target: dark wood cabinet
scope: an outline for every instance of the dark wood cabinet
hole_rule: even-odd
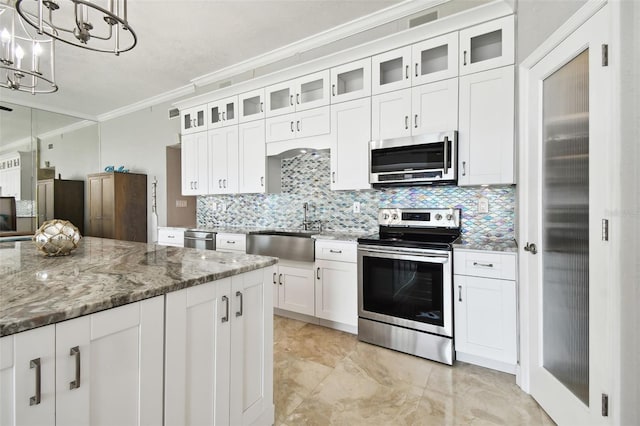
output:
[[[89,227],[87,235],[99,237],[131,241],[147,242],[147,176],[143,174],[127,173],[99,173],[88,175],[89,192],[88,196],[89,208]]]
[[[79,230],[82,236],[84,233],[84,181],[76,180],[47,179],[43,180],[39,180],[37,186],[38,226],[41,226],[44,221],[55,219],[67,220],[74,224]]]

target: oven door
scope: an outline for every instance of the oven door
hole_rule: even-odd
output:
[[[452,264],[450,251],[442,251],[376,246],[360,245],[358,249],[358,315],[363,318],[449,337],[453,337],[452,316]]]

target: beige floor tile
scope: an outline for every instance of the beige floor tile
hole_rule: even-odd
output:
[[[276,315],[274,315],[274,343],[283,340],[284,338],[293,334],[306,325],[306,323],[304,322],[291,319]]]

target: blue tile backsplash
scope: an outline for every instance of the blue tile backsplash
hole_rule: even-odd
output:
[[[514,238],[515,200],[515,186],[473,187],[437,186],[403,187],[361,191],[330,191],[330,157],[326,150],[282,159],[282,192],[278,194],[257,194],[211,195],[198,197],[197,218],[199,227],[234,227],[300,228],[303,220],[303,203],[308,202],[310,207],[309,220],[322,220],[324,229],[336,231],[359,232],[375,232],[377,228],[377,212],[379,208],[392,207],[418,208],[429,207],[454,207],[462,209],[462,234],[468,238]],[[489,201],[489,213],[477,214],[477,199],[483,196]],[[355,201],[360,202],[361,211],[358,215],[351,212]]]

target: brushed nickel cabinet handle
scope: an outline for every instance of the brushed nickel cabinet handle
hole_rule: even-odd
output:
[[[30,361],[30,369],[35,368],[35,396],[30,397],[29,404],[30,406],[37,405],[41,403],[41,358],[37,358]]]
[[[463,51],[463,65],[466,66],[467,64],[467,51],[465,51],[467,50]]]
[[[292,121],[291,120],[290,125],[291,132],[294,132],[294,122]]]
[[[407,116],[405,116],[405,129],[407,130],[409,127],[408,120],[409,122],[409,117]]]
[[[229,300],[227,296],[222,296],[222,301],[226,303],[226,312],[224,317],[222,317],[221,321],[222,323],[227,322],[228,322],[229,318]]]
[[[466,163],[464,160],[462,163],[462,175],[465,176],[466,176]]]
[[[296,128],[299,133],[300,131],[300,121],[299,119],[296,123]]]
[[[264,176],[261,176],[260,181],[261,187],[264,187]]]
[[[236,317],[239,317],[243,315],[243,296],[242,292],[238,291],[236,291],[236,297],[239,297],[240,299],[240,309],[235,314]]]
[[[494,265],[491,263],[483,263],[475,262],[474,261],[473,266],[488,267],[493,268]]]
[[[415,114],[414,119],[414,128],[418,129],[418,114]]]
[[[264,102],[260,102],[260,112],[264,112]]]
[[[459,285],[458,287],[459,293],[459,299],[458,297],[459,302],[462,302],[462,296],[461,292],[462,286]]]
[[[236,242],[235,241],[227,240],[226,242],[229,244],[235,244]]]
[[[336,91],[335,93],[336,85],[334,84],[332,84],[332,96],[336,96]]]
[[[282,280],[282,275],[284,274],[279,274],[279,276],[278,281],[279,285],[283,285]]]
[[[226,121],[225,112],[222,112],[222,120],[225,121]]]
[[[330,249],[330,251],[329,249],[330,253],[341,254],[342,252],[342,250],[338,250]]]
[[[276,277],[277,273],[275,271],[273,274],[273,283],[274,285],[278,283],[276,281]]]
[[[69,355],[75,358],[75,379],[69,383],[69,389],[71,390],[75,389],[80,388],[81,382],[81,356],[79,346],[71,347]]]
[[[219,179],[219,189],[223,188],[222,187],[222,179]]]
[[[336,172],[332,172],[332,183],[336,183],[336,177],[335,179]]]
[[[410,74],[409,73],[409,65],[406,65],[405,76],[406,79],[409,79]]]
[[[296,104],[300,104],[300,95],[298,92],[296,95]]]
[[[419,75],[418,68],[419,64],[417,63],[415,63],[415,76],[418,77]]]
[[[320,279],[320,267],[317,267],[316,277],[319,281]]]
[[[290,95],[290,105],[292,106],[294,105],[293,100],[293,95]]]
[[[226,190],[227,186],[227,180],[225,179],[223,179],[223,188],[225,188]]]

